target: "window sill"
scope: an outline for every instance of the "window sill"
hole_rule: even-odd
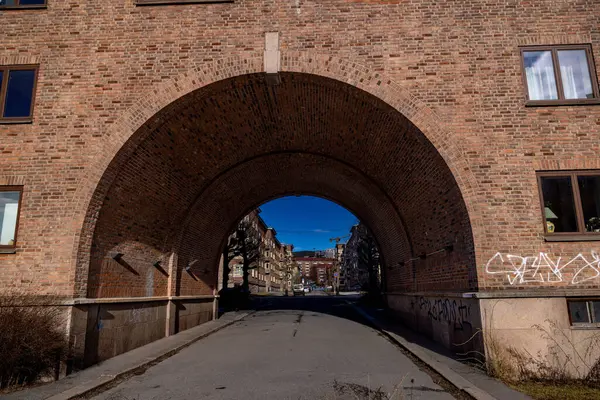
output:
[[[600,241],[600,234],[576,234],[572,235],[547,235],[543,237],[546,242],[569,242]]]
[[[0,248],[0,254],[16,254],[16,248]]]
[[[5,119],[7,120],[0,119],[0,124],[31,124],[33,123],[33,119],[31,118],[27,119]]]
[[[202,3],[233,3],[235,0],[138,0],[135,2],[136,6],[149,6],[170,5],[180,5]]]
[[[22,10],[41,9],[47,9],[47,5],[26,5],[22,6],[0,6],[0,11],[7,10]]]
[[[600,329],[600,324],[594,323],[584,323],[580,324],[575,324],[570,326],[571,330],[595,330]]]
[[[544,100],[536,101],[526,100],[525,105],[527,107],[555,106],[575,106],[596,105],[600,104],[600,98],[596,98],[594,99],[588,99],[566,100]]]

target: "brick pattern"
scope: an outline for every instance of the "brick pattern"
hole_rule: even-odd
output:
[[[243,135],[264,146],[253,148],[262,155],[278,147],[293,151],[313,146],[319,155],[347,162],[365,175],[339,165],[320,177],[315,166],[313,191],[338,200],[360,213],[379,237],[388,265],[412,255],[435,250],[452,238],[457,248],[449,257],[437,255],[415,263],[419,289],[452,288],[508,289],[506,276],[486,274],[485,263],[497,252],[532,255],[542,251],[566,257],[596,248],[591,243],[544,243],[534,170],[575,165],[595,166],[599,145],[600,108],[590,107],[525,108],[518,47],[525,44],[592,43],[597,71],[600,47],[599,13],[596,0],[456,2],[422,1],[390,2],[329,0],[291,5],[277,2],[240,0],[234,3],[152,7],[135,7],[133,0],[118,2],[49,2],[47,10],[1,11],[3,26],[0,60],[3,64],[40,63],[40,75],[32,125],[0,125],[0,182],[21,181],[25,186],[17,255],[0,254],[0,288],[46,294],[81,295],[144,295],[149,287],[156,294],[166,291],[159,271],[150,279],[151,263],[178,248],[183,259],[199,251],[192,237],[218,236],[223,228],[191,233],[233,221],[247,211],[244,203],[203,225],[198,214],[185,214],[195,195],[184,186],[198,181],[206,194],[221,184],[220,174],[248,156],[229,139],[218,148],[207,145],[209,139],[225,133],[209,123],[208,106],[215,115],[232,121],[230,135]],[[244,99],[259,98],[255,78],[226,79],[261,71],[265,31],[280,31],[283,71],[313,74],[349,84],[329,89],[326,82],[312,77],[289,93],[286,104],[308,92],[311,79],[317,87],[310,99],[327,108],[304,110],[277,119],[279,104],[272,101],[271,89],[262,89],[262,102],[249,106],[254,111],[243,122],[222,85]],[[249,204],[308,187],[293,164],[281,180],[297,179],[295,187],[282,185],[259,196],[249,189]],[[328,137],[301,147],[277,127],[295,119],[308,137]],[[123,250],[136,274],[104,260],[103,253]],[[212,150],[204,165],[182,144],[198,142]],[[373,109],[383,130],[363,130],[370,114],[364,113],[363,103]],[[184,141],[188,122],[194,117],[203,136]],[[355,121],[363,116],[363,125],[344,124],[349,130],[332,129],[332,121],[342,117]],[[404,270],[392,288],[406,290],[413,271]],[[568,281],[521,285],[527,287],[571,285]],[[352,107],[339,110],[335,104],[354,96]],[[388,108],[373,105],[367,93],[387,104]],[[160,206],[180,203],[170,216]],[[214,98],[215,105],[203,103],[196,95]],[[171,131],[172,145],[165,129],[170,124],[181,129]],[[258,132],[271,135],[269,144],[260,139]],[[575,286],[597,287],[596,279]],[[385,195],[369,194],[369,184]],[[175,156],[162,155],[152,144]],[[352,95],[355,86],[365,94]],[[152,191],[164,177],[160,191]],[[208,290],[198,282],[196,291]]]

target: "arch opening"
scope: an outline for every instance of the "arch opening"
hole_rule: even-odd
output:
[[[381,259],[378,241],[369,227],[353,213],[341,205],[322,196],[296,194],[292,196],[278,196],[253,209],[233,226],[223,246],[218,286],[223,309],[237,309],[232,297],[247,293],[274,293],[278,295],[303,295],[314,291],[318,295],[362,290],[369,294],[369,298],[380,300],[385,271],[381,269]],[[228,301],[223,302],[224,297],[229,297]]]

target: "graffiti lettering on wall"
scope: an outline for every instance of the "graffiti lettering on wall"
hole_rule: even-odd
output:
[[[132,324],[135,324],[144,322],[149,320],[152,314],[153,310],[154,309],[148,308],[133,308],[127,313],[128,315],[128,322]]]
[[[595,251],[591,251],[589,255],[580,253],[571,258],[557,257],[553,258],[546,253],[541,252],[536,256],[525,256],[497,253],[487,262],[485,270],[487,274],[497,274],[506,275],[507,280],[510,285],[521,284],[566,282],[575,285],[584,283],[600,277],[600,255]]]
[[[464,329],[465,324],[470,324],[469,320],[471,311],[469,304],[463,304],[461,299],[456,300],[454,299],[430,299],[422,296],[415,299],[411,304],[414,309],[417,305],[422,313],[427,312],[428,317],[435,321],[441,321],[454,324],[457,329]]]

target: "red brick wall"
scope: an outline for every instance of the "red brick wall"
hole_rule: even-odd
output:
[[[213,290],[222,241],[243,213],[269,199],[287,194],[306,193],[322,195],[352,209],[374,229],[381,244],[386,266],[406,262],[405,268],[412,268],[409,254],[431,253],[449,244],[456,244],[458,256],[427,260],[418,265],[413,278],[403,282],[395,277],[402,268],[396,267],[387,279],[393,289],[466,289],[475,287],[475,269],[470,228],[467,213],[451,173],[436,150],[410,122],[376,98],[339,82],[310,75],[282,73],[280,86],[268,87],[260,75],[220,82],[177,102],[177,113],[148,135],[143,128],[136,133],[147,138],[121,167],[100,211],[94,243],[136,242],[156,247],[172,245],[172,238],[181,236],[178,250],[180,270],[195,260],[193,274],[181,274],[180,294],[205,293],[200,281]],[[105,257],[108,247],[99,245],[94,250],[99,257]],[[96,262],[93,257],[89,276],[98,275]],[[152,260],[146,257],[143,262],[151,270]],[[144,280],[141,274],[128,278],[134,281]],[[90,281],[90,288],[105,284]]]
[[[364,216],[371,226],[383,220],[378,236],[389,264],[406,257],[406,242],[398,226],[402,218],[414,254],[435,250],[451,239],[457,245],[454,254],[416,261],[417,289],[452,288],[507,288],[509,284],[505,274],[486,274],[486,264],[496,253],[526,256],[542,253],[569,258],[596,249],[593,243],[545,243],[535,179],[535,169],[598,168],[600,108],[594,106],[525,108],[518,47],[524,44],[591,43],[597,62],[600,49],[597,1],[479,2],[389,2],[330,0],[299,4],[240,0],[230,4],[199,4],[183,6],[135,7],[133,1],[72,3],[50,0],[46,10],[0,11],[4,33],[0,46],[0,64],[40,63],[40,70],[33,124],[0,126],[0,184],[25,184],[17,254],[0,254],[0,288],[78,296],[86,294],[88,274],[113,280],[108,285],[95,278],[89,288],[90,295],[144,295],[147,287],[160,294],[165,283],[158,270],[148,279],[152,261],[180,245],[183,259],[200,250],[192,242],[194,226],[203,227],[198,213],[190,215],[186,236],[173,235],[195,196],[186,185],[220,184],[217,175],[246,156],[302,145],[280,129],[281,125],[300,126],[306,136],[305,147],[352,164],[387,194],[388,203],[366,192],[367,182],[357,179],[359,189],[328,187],[352,208],[348,189],[360,204],[377,216]],[[241,78],[236,89],[205,86],[228,77],[261,71],[265,31],[280,31],[283,69],[325,76],[349,83],[318,91],[301,81],[288,97],[273,101],[271,90]],[[122,271],[102,259],[104,253],[121,249],[139,275]],[[189,96],[167,108],[171,102],[202,86],[197,94],[226,90],[211,103]],[[246,212],[241,205],[221,218],[208,218],[214,224],[228,224]],[[392,107],[387,109],[363,96],[354,96],[349,86],[355,86],[381,99]],[[573,286],[568,279],[558,282],[528,283],[513,287]],[[250,191],[249,205],[283,193],[274,189],[259,196]],[[293,115],[277,113],[299,99],[308,99]],[[239,135],[257,145],[240,150],[232,139]],[[393,288],[409,289],[406,270],[402,278],[391,280]],[[337,174],[322,177],[322,182],[344,178],[340,169]],[[374,211],[396,204],[398,214]],[[234,108],[228,102],[236,97],[247,109]],[[596,287],[599,280],[591,279],[576,287]],[[191,149],[204,150],[201,166]],[[211,147],[210,140],[220,135],[228,138]],[[341,131],[332,121],[349,120]],[[352,108],[339,109],[339,102],[351,101]],[[170,145],[166,126],[178,141]],[[153,155],[172,151],[175,157]],[[375,114],[366,114],[363,101]],[[398,116],[400,111],[415,127]],[[231,124],[222,131],[224,118]],[[325,185],[317,191],[327,195]]]

